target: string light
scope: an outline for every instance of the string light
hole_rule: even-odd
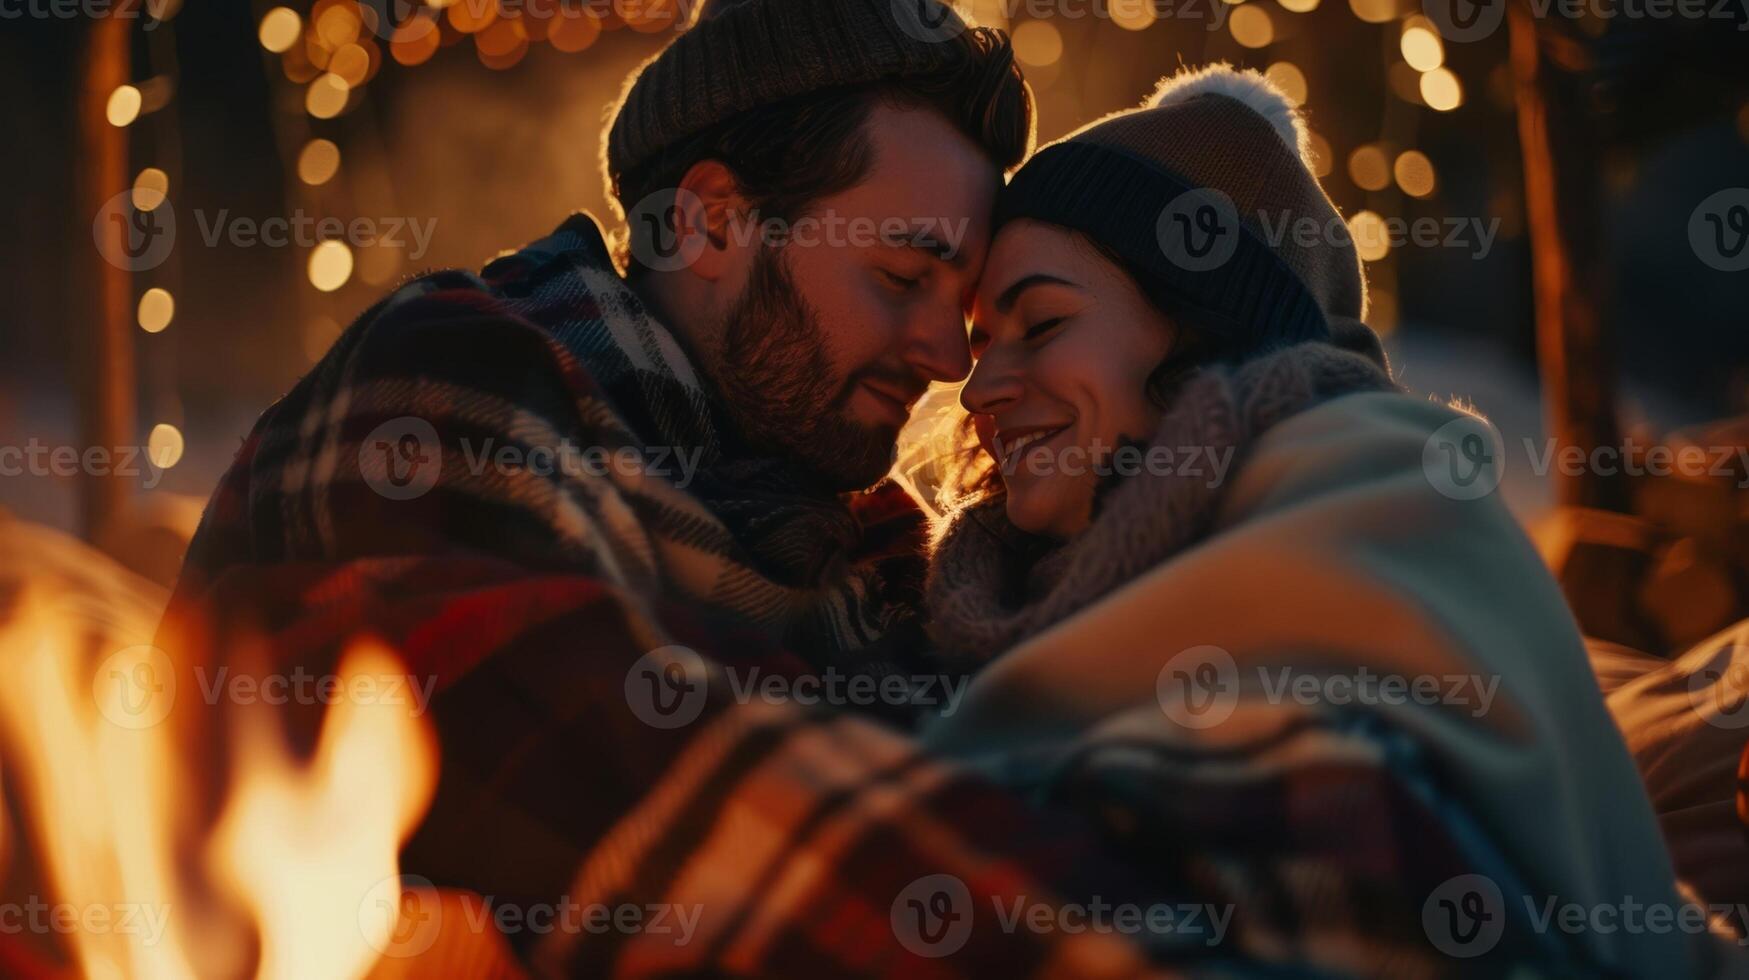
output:
[[[1382,148],[1375,144],[1368,144],[1357,148],[1350,155],[1348,165],[1350,178],[1357,187],[1370,191],[1381,190],[1387,186],[1392,178],[1389,161]]]
[[[1265,76],[1278,87],[1290,102],[1296,106],[1304,105],[1308,96],[1307,81],[1302,71],[1292,62],[1276,62],[1266,69]]]
[[[106,108],[106,118],[111,125],[120,128],[128,126],[138,118],[143,102],[141,92],[133,85],[124,84],[116,88],[109,97]]]
[[[259,26],[258,37],[263,48],[272,53],[285,53],[298,41],[302,26],[301,19],[295,11],[282,6],[271,9],[263,17]]]
[[[147,450],[148,457],[154,465],[161,469],[173,468],[182,458],[185,448],[185,441],[182,433],[176,426],[166,423],[159,423],[152,428],[148,437]]]
[[[1393,166],[1393,173],[1399,187],[1408,195],[1418,198],[1425,198],[1433,193],[1436,183],[1434,167],[1426,155],[1416,150],[1409,150],[1399,155]]]
[[[1462,102],[1462,90],[1457,76],[1447,68],[1441,67],[1423,74],[1420,81],[1420,92],[1428,106],[1439,111],[1447,111],[1457,108]]]
[[[133,205],[137,210],[146,212],[153,211],[161,205],[168,195],[169,183],[168,175],[162,170],[157,168],[146,168],[137,175],[131,191],[131,198]]]
[[[1274,41],[1274,25],[1268,13],[1263,7],[1253,4],[1245,4],[1234,10],[1229,18],[1228,28],[1235,41],[1244,47],[1256,49],[1266,47]]]
[[[137,322],[143,331],[154,334],[161,332],[168,327],[174,318],[175,306],[172,294],[163,288],[154,287],[145,291],[140,298],[137,309]]]
[[[1152,0],[1108,0],[1108,12],[1113,22],[1122,29],[1133,31],[1142,31],[1152,26],[1159,19]]]
[[[322,185],[332,178],[339,168],[341,158],[339,148],[330,140],[318,138],[307,143],[299,154],[297,169],[300,178],[303,182],[312,186]]]
[[[1054,64],[1061,58],[1064,47],[1061,35],[1053,24],[1042,20],[1029,20],[1017,26],[1011,37],[1016,58],[1024,63],[1039,66]]]
[[[1361,210],[1349,218],[1347,222],[1350,236],[1361,259],[1368,262],[1375,262],[1383,259],[1389,254],[1389,244],[1385,222],[1378,214],[1370,210]]]
[[[308,274],[311,284],[319,291],[332,292],[344,285],[351,277],[354,263],[352,252],[342,241],[329,240],[321,243],[312,250],[308,263]]]

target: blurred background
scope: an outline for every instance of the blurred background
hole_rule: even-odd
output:
[[[402,278],[435,267],[470,267],[549,230],[567,211],[586,208],[614,225],[599,165],[602,123],[627,74],[693,17],[697,0],[318,0],[185,3],[171,0],[0,0],[0,95],[12,151],[0,156],[0,206],[7,235],[0,259],[0,446],[139,444],[167,469],[107,484],[108,506],[145,514],[147,523],[188,526],[257,414],[314,363],[349,321]],[[1607,437],[1638,427],[1662,432],[1744,412],[1749,393],[1749,275],[1716,250],[1749,229],[1749,145],[1749,0],[1695,0],[1661,9],[1636,0],[1528,0],[1513,8],[1454,0],[979,0],[960,4],[974,21],[1008,28],[1038,100],[1041,143],[1140,99],[1163,74],[1217,59],[1265,71],[1306,108],[1323,181],[1359,241],[1371,286],[1371,324],[1385,335],[1403,380],[1417,391],[1474,403],[1513,441],[1565,426]],[[78,477],[49,472],[0,477],[0,508],[61,530],[94,532],[104,506],[81,503]],[[175,221],[174,245],[102,261],[104,224]],[[1507,496],[1529,522],[1562,496],[1548,479],[1508,466]],[[173,574],[177,550],[128,561],[156,579]],[[1709,198],[1720,237],[1714,247],[1695,237]],[[1540,357],[1537,276],[1548,278]],[[1593,431],[1601,405],[1623,429]]]

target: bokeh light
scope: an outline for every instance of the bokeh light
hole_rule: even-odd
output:
[[[602,28],[599,20],[571,4],[562,4],[559,16],[555,18],[548,32],[548,43],[556,50],[567,53],[579,52],[591,46],[600,35]]]
[[[1230,15],[1228,25],[1230,33],[1236,42],[1245,47],[1254,49],[1266,47],[1273,42],[1275,34],[1273,22],[1265,9],[1255,4],[1245,4],[1234,10]]]
[[[1393,166],[1394,177],[1399,187],[1408,195],[1418,198],[1424,198],[1432,194],[1436,185],[1435,170],[1429,158],[1418,150],[1410,150],[1399,154]]]
[[[137,175],[131,190],[132,205],[139,211],[152,211],[164,203],[169,191],[169,177],[163,170],[156,168],[146,168]]]
[[[390,40],[390,52],[395,61],[405,66],[419,65],[430,59],[440,47],[441,31],[434,21],[424,16],[415,16],[401,23],[396,29]]]
[[[1279,5],[1287,11],[1295,13],[1308,13],[1316,9],[1319,4],[1319,0],[1278,0]]]
[[[1348,161],[1348,169],[1351,180],[1359,188],[1370,191],[1383,190],[1391,181],[1391,169],[1389,160],[1383,149],[1375,144],[1367,144],[1355,149],[1351,154]]]
[[[1142,31],[1152,26],[1158,19],[1153,0],[1108,0],[1108,12],[1113,22],[1121,28],[1133,31]]]
[[[1436,33],[1428,27],[1416,25],[1407,27],[1401,36],[1400,47],[1403,58],[1412,67],[1421,72],[1431,71],[1440,67],[1443,63],[1444,54],[1442,42]]]
[[[281,6],[269,10],[262,18],[259,26],[258,37],[261,44],[268,52],[283,53],[289,50],[299,39],[301,31],[301,20],[298,14],[289,8]]]
[[[337,145],[330,140],[319,138],[310,141],[304,146],[299,155],[297,166],[299,177],[304,183],[314,186],[318,186],[325,183],[332,178],[339,168],[341,157]]]
[[[310,115],[318,119],[328,119],[336,117],[345,109],[351,89],[344,79],[330,72],[322,74],[309,84],[306,95],[306,108]]]
[[[151,429],[147,444],[147,455],[152,464],[161,469],[173,468],[181,459],[184,453],[185,445],[183,434],[176,426],[166,423],[159,423]]]
[[[174,317],[175,308],[174,299],[171,293],[163,288],[153,287],[143,292],[137,307],[137,322],[143,331],[155,334],[163,331],[170,325]]]
[[[1447,111],[1457,108],[1462,102],[1462,88],[1456,75],[1447,68],[1441,67],[1423,74],[1420,81],[1420,92],[1427,105],[1436,110]]]
[[[1048,21],[1038,20],[1029,20],[1017,26],[1012,35],[1013,45],[1017,59],[1028,65],[1047,65],[1056,63],[1063,54],[1063,40],[1056,27]]]
[[[1350,235],[1360,258],[1368,263],[1383,260],[1389,253],[1389,245],[1385,222],[1378,214],[1370,210],[1361,210],[1350,217],[1347,222]]]
[[[1356,17],[1367,23],[1388,23],[1396,18],[1398,10],[1396,0],[1349,0],[1351,8]]]
[[[1305,76],[1298,66],[1290,62],[1276,62],[1266,69],[1265,76],[1278,87],[1294,106],[1304,105],[1308,97],[1308,88]]]
[[[140,91],[135,86],[125,84],[118,87],[111,93],[106,106],[106,118],[112,126],[125,127],[131,124],[139,116],[142,105],[142,97]]]
[[[1333,151],[1327,140],[1315,131],[1309,132],[1308,146],[1313,172],[1320,178],[1328,176],[1334,169]]]
[[[345,243],[335,240],[321,242],[312,250],[308,264],[308,274],[311,284],[321,292],[332,292],[344,285],[351,277],[354,264],[352,252]]]

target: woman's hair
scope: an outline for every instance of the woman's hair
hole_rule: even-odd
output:
[[[1073,231],[1073,238],[1121,271],[1175,327],[1171,348],[1144,381],[1144,393],[1157,408],[1167,408],[1184,382],[1201,367],[1233,358],[1238,352],[1219,339],[1218,335],[1200,326],[1197,321],[1169,291],[1149,285],[1148,279],[1116,252],[1081,232]],[[949,434],[945,440],[929,440],[935,449],[945,448],[934,502],[937,510],[948,511],[991,495],[1002,487],[996,463],[983,451],[973,428],[974,416],[955,404],[953,416],[936,424],[937,434],[945,427]]]

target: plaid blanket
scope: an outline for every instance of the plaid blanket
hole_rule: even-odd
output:
[[[1129,976],[1161,972],[1501,973],[1525,957],[1511,940],[1459,962],[1430,946],[1421,908],[1442,884],[1486,858],[1405,740],[1384,744],[1334,718],[1312,719],[1274,737],[1267,781],[1236,781],[1193,765],[1129,800],[1122,784],[1088,783],[1060,810],[999,787],[856,708],[797,697],[803,683],[839,670],[874,683],[930,670],[913,638],[922,532],[913,506],[891,487],[846,503],[809,489],[805,475],[741,454],[681,349],[614,276],[593,222],[577,216],[547,239],[472,274],[443,272],[414,281],[363,315],[305,380],[261,418],[212,500],[157,641],[185,665],[266,647],[275,671],[330,672],[346,642],[369,632],[396,647],[418,686],[428,685],[442,762],[434,801],[403,855],[403,870],[441,886],[465,888],[518,915],[490,920],[540,974],[844,976]],[[626,453],[621,469],[533,464],[602,449]],[[696,454],[691,478],[654,473],[658,449]],[[1355,751],[1297,751],[1304,739],[1353,745]],[[608,910],[606,918],[564,918],[562,909]]]

